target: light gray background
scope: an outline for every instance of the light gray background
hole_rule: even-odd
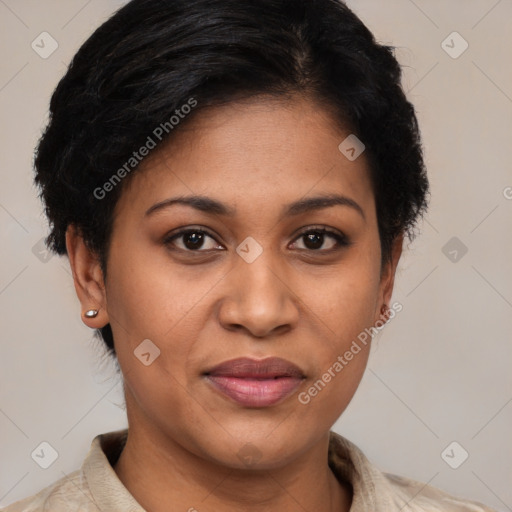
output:
[[[499,510],[512,510],[512,349],[510,341],[512,328],[512,187],[511,146],[512,123],[511,6],[511,0],[351,0],[349,4],[381,41],[399,47],[396,54],[404,67],[404,86],[416,107],[423,135],[432,193],[431,207],[418,240],[408,247],[400,266],[393,299],[405,306],[374,342],[369,368],[352,402],[334,429],[358,444],[369,458],[383,470],[419,480],[470,499],[479,500]],[[0,507],[37,491],[79,467],[94,435],[126,426],[121,386],[111,365],[102,364],[101,346],[82,323],[67,258],[51,257],[46,263],[31,250],[48,231],[32,182],[32,152],[46,120],[50,95],[80,44],[123,2],[111,0],[0,0],[1,66],[0,70],[1,146],[0,230],[1,234],[0,299],[1,334],[0,379]],[[48,441],[60,455],[52,466],[44,471],[29,456],[42,441]],[[42,59],[30,46],[43,31],[48,31],[60,46],[48,59]],[[457,470],[449,467],[440,454],[455,440],[470,456]],[[447,54],[441,43],[455,30],[470,44],[467,50],[456,59]],[[455,236],[469,251],[453,263],[442,249]],[[446,40],[454,52],[461,48],[461,40]],[[451,459],[460,457],[460,448],[456,448]]]

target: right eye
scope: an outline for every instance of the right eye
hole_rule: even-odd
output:
[[[203,229],[193,228],[185,229],[170,235],[165,238],[164,243],[172,249],[176,249],[187,252],[204,252],[218,249],[219,247],[224,248],[218,244],[213,236]],[[210,243],[211,247],[204,249],[203,247],[208,238],[217,243],[215,244]],[[180,244],[175,243],[179,240]]]

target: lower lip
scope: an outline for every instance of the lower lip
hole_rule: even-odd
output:
[[[219,391],[239,404],[248,407],[267,407],[276,404],[292,394],[302,382],[302,378],[292,377],[283,377],[275,379],[266,379],[264,380],[239,378],[224,376],[216,376],[208,375],[207,380]]]

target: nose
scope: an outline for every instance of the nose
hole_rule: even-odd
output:
[[[294,292],[294,283],[291,269],[285,270],[283,265],[278,265],[272,258],[271,251],[266,250],[255,261],[249,263],[240,258],[225,279],[228,280],[226,291],[219,309],[219,321],[224,328],[230,330],[245,330],[252,336],[260,338],[288,331],[296,326],[299,316],[298,298]]]

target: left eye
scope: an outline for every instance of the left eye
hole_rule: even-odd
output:
[[[324,228],[311,229],[300,234],[296,240],[302,240],[305,247],[303,248],[299,247],[298,249],[318,251],[324,244],[326,238],[330,238],[332,242],[329,247],[322,249],[328,251],[335,249],[337,245],[341,247],[350,245],[346,237],[342,235]]]

